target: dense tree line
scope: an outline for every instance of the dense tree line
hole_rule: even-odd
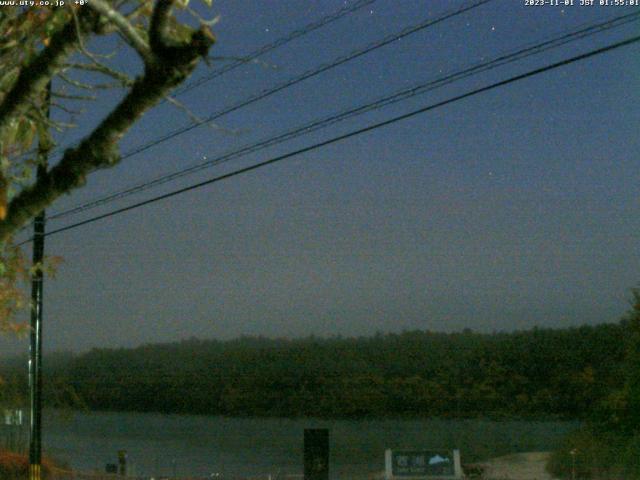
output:
[[[132,349],[96,349],[80,355],[60,354],[45,359],[48,402],[52,405],[86,406],[91,409],[170,412],[244,416],[307,416],[332,417],[415,416],[466,417],[475,416],[554,416],[579,419],[625,382],[623,368],[625,324],[603,324],[565,329],[540,329],[511,333],[480,334],[470,331],[448,334],[425,331],[413,331],[362,338],[309,338],[293,340],[246,337],[231,341],[191,340],[168,344],[147,345]],[[26,381],[16,381],[16,366],[4,363],[5,385],[26,389]],[[14,399],[20,395],[8,394],[5,387],[4,397]]]
[[[557,476],[567,478],[590,478],[604,480],[640,480],[640,289],[635,289],[632,307],[620,325],[625,335],[621,345],[625,353],[621,366],[621,375],[613,387],[598,401],[594,404],[582,427],[567,438],[561,448],[555,452],[548,467],[551,472]]]

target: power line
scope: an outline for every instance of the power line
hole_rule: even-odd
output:
[[[381,48],[393,42],[401,39],[449,19],[481,6],[495,0],[477,0],[458,8],[448,11],[433,19],[426,19],[415,25],[407,27],[397,33],[389,35],[364,47],[307,71],[282,83],[275,87],[263,91],[246,98],[235,104],[224,108],[210,115],[200,122],[189,124],[139,146],[123,154],[121,160],[129,158],[157,145],[215,120],[219,118],[295,85],[303,81],[316,76],[359,57]]]
[[[405,28],[398,33],[389,35],[378,41],[371,43],[363,48],[307,71],[298,76],[294,77],[275,87],[262,91],[210,115],[202,121],[189,124],[139,146],[122,155],[121,160],[134,156],[152,147],[183,134],[196,128],[209,123],[221,117],[297,84],[378,49],[398,40],[485,4],[495,0],[477,0],[454,10],[450,10],[435,19],[426,19],[418,24]]]
[[[636,20],[640,15],[640,11],[613,18],[603,22],[586,26],[543,42],[522,47],[510,53],[501,55],[493,59],[435,79],[385,96],[375,101],[331,115],[322,119],[316,120],[283,133],[254,143],[199,164],[136,185],[50,216],[48,220],[55,220],[86,211],[111,202],[146,190],[193,173],[263,149],[300,136],[305,135],[352,117],[422,94],[452,83],[543,52],[609,29],[618,27]]]
[[[336,11],[304,26],[285,35],[268,44],[264,45],[244,56],[240,58],[233,58],[232,63],[228,64],[193,82],[176,91],[173,95],[180,95],[229,72],[239,67],[255,60],[259,57],[267,53],[283,46],[297,39],[334,22],[366,6],[373,4],[376,0],[358,0],[352,5],[343,7]],[[26,158],[38,149],[32,149],[32,151],[21,154],[19,158]],[[63,151],[72,146],[68,145],[65,147],[59,147],[55,149],[56,152]]]
[[[276,40],[271,43],[262,46],[245,56],[199,79],[194,81],[180,89],[174,95],[180,95],[252,61],[269,52],[285,45],[296,39],[323,27],[341,18],[375,2],[377,0],[359,0],[352,5],[344,7],[333,13],[328,15],[297,30],[292,31],[287,35]]]
[[[383,47],[389,44],[425,29],[488,3],[495,0],[476,0],[476,1],[454,10],[449,11],[434,19],[427,19],[415,25],[406,28],[396,34],[392,34],[368,45],[336,59],[329,63],[324,64],[307,71],[276,86],[262,91],[210,115],[202,121],[182,127],[135,148],[124,154],[121,159],[129,158],[150,148],[215,120],[219,118],[295,85]]]
[[[159,201],[258,169],[301,154],[306,153],[397,122],[411,118],[418,115],[503,86],[537,75],[626,46],[639,42],[640,36],[636,36],[619,42],[539,68],[509,78],[427,106],[412,111],[332,138],[270,159],[250,166],[246,167],[161,195],[100,215],[63,227],[47,232],[44,236],[49,236],[69,230]],[[20,246],[33,240],[29,239],[17,244]]]

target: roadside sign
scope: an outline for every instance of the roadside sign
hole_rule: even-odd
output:
[[[451,479],[462,478],[462,473],[459,450],[442,450],[387,450],[385,454],[385,476],[387,480],[398,479]]]

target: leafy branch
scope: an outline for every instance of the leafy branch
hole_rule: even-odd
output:
[[[77,147],[68,149],[59,162],[12,198],[6,209],[6,216],[0,222],[0,244],[6,243],[15,232],[62,195],[82,186],[91,172],[117,164],[120,160],[118,144],[123,135],[148,110],[167,97],[172,90],[189,76],[200,60],[207,57],[215,38],[205,24],[198,29],[190,29],[187,36],[177,36],[178,26],[183,33],[186,26],[178,23],[171,14],[173,0],[159,0],[155,3],[146,33],[148,42],[129,21],[105,0],[97,0],[90,3],[91,7],[73,13],[59,30],[46,39],[45,46],[32,60],[22,67],[16,81],[0,102],[0,137],[9,124],[32,108],[32,99],[41,95],[51,78],[69,66],[67,59],[74,52],[84,49],[82,37],[89,34],[100,35],[115,29],[138,54],[144,65],[144,72],[134,80],[124,98]],[[124,82],[125,77],[93,58],[88,68],[114,77]],[[56,93],[57,97],[67,98],[79,96]]]

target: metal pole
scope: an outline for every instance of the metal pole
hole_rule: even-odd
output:
[[[45,213],[44,210],[34,218],[33,260],[34,270],[32,275],[30,351],[29,370],[30,404],[30,437],[29,460],[29,480],[41,480],[41,456],[42,404],[42,322],[43,300],[43,276],[42,265],[44,254]],[[38,181],[46,174],[48,146],[41,139],[39,147],[37,174]],[[46,116],[49,117],[49,111],[51,88],[50,81],[46,88],[44,103]]]

